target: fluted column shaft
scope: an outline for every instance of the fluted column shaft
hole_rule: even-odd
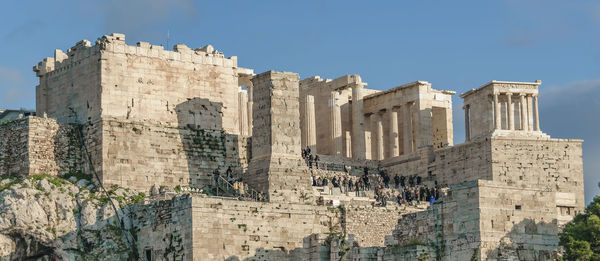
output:
[[[239,112],[238,110],[239,119],[239,123],[240,135],[244,136],[248,136],[248,111],[247,113],[248,106],[247,104],[248,100],[248,96],[246,92],[242,91],[240,91],[238,96]]]
[[[403,124],[404,128],[404,154],[407,154],[413,152],[412,147],[413,149],[412,142],[412,116],[411,103],[406,103],[408,104],[403,105],[404,111],[404,120]]]
[[[398,116],[398,112],[396,111],[392,108],[390,108],[389,110],[388,108],[389,122],[390,127],[389,132],[389,143],[391,147],[390,148],[390,156],[393,157],[399,156],[399,143]]]
[[[366,159],[365,129],[364,123],[363,106],[363,84],[354,84],[352,87],[352,135],[351,144],[352,148],[351,151],[353,159]]]
[[[533,97],[534,101],[534,107],[535,125],[535,131],[540,131],[539,116],[538,105],[539,101],[538,99],[538,95],[536,95]]]
[[[379,160],[383,160],[384,158],[384,146],[383,139],[384,141],[383,130],[383,124],[382,119],[383,117],[381,113],[377,113],[376,119],[377,121],[377,159]]]
[[[248,135],[251,136],[252,136],[253,126],[253,88],[251,84],[247,86],[248,94],[247,108],[248,130]]]
[[[494,111],[495,111],[494,115],[495,129],[502,129],[501,120],[501,108],[500,104],[498,100],[498,93],[494,93]]]
[[[509,92],[505,95],[507,95],[507,102],[508,120],[509,130],[513,130],[515,129],[514,122],[514,108],[512,104],[512,93]]]
[[[317,153],[316,140],[316,130],[315,115],[315,111],[314,96],[308,94],[305,98],[304,122],[305,128],[305,133],[306,145],[310,147],[312,153]]]
[[[526,105],[525,94],[521,93],[523,94],[520,94],[520,124],[521,130],[526,130],[528,129],[527,122],[527,109]]]
[[[465,141],[470,141],[471,136],[470,129],[470,124],[469,109],[469,105],[465,105],[463,108],[465,113]]]
[[[337,155],[341,155],[342,151],[342,134],[341,113],[341,109],[338,102],[339,98],[339,93],[336,91],[332,92],[331,93],[330,106],[331,118],[330,116],[331,122],[330,134],[331,140],[331,150],[332,154]]]
[[[527,105],[527,115],[528,122],[527,120],[528,131],[532,131],[534,127],[533,116],[532,96],[531,95],[527,95],[526,97]]]

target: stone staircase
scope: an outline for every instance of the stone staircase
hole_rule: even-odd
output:
[[[223,176],[219,176],[215,183],[207,190],[211,195],[223,197],[234,197],[242,200],[255,201],[265,201],[266,199],[261,193],[251,188],[245,184],[239,181],[239,186],[243,186],[247,189],[244,189],[242,194],[240,194],[240,190],[236,190],[233,184],[226,180]]]

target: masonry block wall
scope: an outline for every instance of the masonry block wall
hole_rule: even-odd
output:
[[[0,175],[7,175],[24,176],[42,174],[55,175],[62,175],[72,172],[77,172],[84,171],[86,167],[80,143],[75,125],[59,123],[54,119],[50,119],[31,116],[30,117],[11,122],[0,126]]]
[[[29,157],[28,150],[29,128],[27,120],[18,120],[0,125],[0,174],[6,175],[23,176],[28,175],[29,171]]]
[[[201,188],[211,183],[213,172],[216,168],[223,174],[229,166],[236,170],[241,170],[240,154],[246,154],[245,138],[238,135],[226,133],[222,127],[222,105],[206,99],[193,98],[175,108],[178,118],[178,125],[166,124],[162,122],[149,120],[139,121],[124,121],[117,119],[103,119],[103,164],[104,182],[110,184],[118,184],[122,186],[146,191],[152,185],[173,187],[179,185],[188,185]]]
[[[150,249],[155,256],[189,260],[225,260],[232,258],[255,260],[322,260],[335,255],[330,252],[338,242],[326,241],[333,236],[339,236],[343,234],[351,235],[362,250],[372,247],[383,247],[384,235],[391,235],[399,216],[398,212],[382,209],[359,207],[342,208],[299,204],[290,204],[241,201],[188,195],[176,197],[171,200],[157,202],[134,209],[130,214],[135,219],[134,226],[140,231],[138,235],[138,252]]]
[[[260,74],[251,79],[254,87],[253,93],[254,99],[253,114],[252,158],[249,168],[249,173],[246,180],[250,186],[266,194],[271,201],[298,202],[308,198],[312,193],[309,172],[301,157],[299,116],[298,85],[299,76],[294,73],[269,71]]]
[[[557,192],[558,198],[557,207],[567,207],[574,211],[571,216],[582,211],[585,207],[583,184],[582,140],[572,139],[545,139],[541,140],[527,139],[491,139],[492,153],[492,168],[494,181],[498,181],[516,187],[528,187]]]
[[[498,259],[512,257],[521,260],[556,260],[556,254],[558,247],[559,220],[562,216],[557,213],[556,202],[556,193],[540,187],[531,187],[527,188],[507,186],[501,182],[487,181],[479,181],[479,189],[480,229],[479,233],[481,237],[480,253],[481,259]]]
[[[41,116],[45,114],[62,122],[76,122],[97,121],[101,116],[102,111],[101,102],[102,89],[101,80],[101,45],[92,45],[88,40],[82,40],[68,50],[66,54],[60,50],[56,50],[53,57],[46,58],[33,68],[39,78],[39,84],[36,88],[36,114]]]
[[[47,115],[61,122],[77,122],[89,126],[95,131],[85,132],[96,145],[90,147],[95,168],[106,184],[116,184],[141,190],[148,190],[153,184],[170,186],[191,184],[204,185],[208,179],[207,174],[217,168],[224,172],[228,165],[241,174],[240,155],[246,155],[245,145],[240,146],[247,137],[240,134],[239,113],[239,100],[230,98],[238,95],[239,74],[252,74],[252,70],[237,67],[237,57],[226,58],[210,45],[193,50],[184,45],[176,45],[173,51],[164,50],[162,46],[155,46],[142,42],[134,46],[126,46],[124,34],[112,34],[98,39],[94,45],[85,40],[68,50],[67,55],[57,49],[54,58],[47,58],[33,68],[41,82],[37,89],[37,115]],[[206,136],[207,145],[196,146],[199,140],[192,137],[197,134],[197,129],[206,129],[210,132],[222,132],[214,135],[216,142]],[[205,151],[209,147],[213,147],[220,144],[212,151]],[[191,177],[182,173],[191,172]],[[134,158],[141,153],[141,159]],[[126,125],[128,130],[119,128]]]
[[[346,233],[354,236],[354,241],[361,247],[385,247],[385,235],[391,235],[395,228],[401,215],[399,209],[383,208],[374,208],[371,206],[347,206],[345,213],[345,221]]]
[[[191,197],[180,197],[173,200],[167,200],[157,201],[150,204],[136,206],[127,213],[133,220],[132,227],[138,231],[137,238],[137,249],[140,259],[147,260],[149,255],[151,260],[201,260],[197,258],[194,259],[192,227],[194,223],[192,217],[192,201]]]

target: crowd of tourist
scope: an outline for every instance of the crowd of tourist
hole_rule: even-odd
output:
[[[341,175],[328,178],[311,176],[313,186],[327,187],[330,194],[334,193],[337,189],[343,194],[353,193],[357,196],[361,196],[361,192],[373,190],[377,206],[386,206],[388,201],[392,200],[396,202],[400,205],[415,205],[424,202],[428,202],[432,203],[440,198],[440,190],[438,186],[430,187],[422,183],[422,178],[418,176],[409,176],[395,175],[391,177],[384,171],[379,171],[379,175],[369,175],[367,168],[364,168],[364,173],[360,176]]]
[[[317,155],[312,156],[314,155],[311,152],[310,146],[309,148],[307,145],[306,149],[302,149],[302,157],[308,167],[312,170],[313,166],[317,169],[319,168],[319,156]]]

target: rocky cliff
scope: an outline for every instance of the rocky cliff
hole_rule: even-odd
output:
[[[134,241],[136,234],[128,213],[131,205],[143,201],[144,195],[131,190],[114,186],[106,189],[99,188],[91,182],[91,178],[81,174],[72,174],[63,178],[45,175],[30,176],[25,178],[5,177],[0,178],[0,260],[137,260]]]

